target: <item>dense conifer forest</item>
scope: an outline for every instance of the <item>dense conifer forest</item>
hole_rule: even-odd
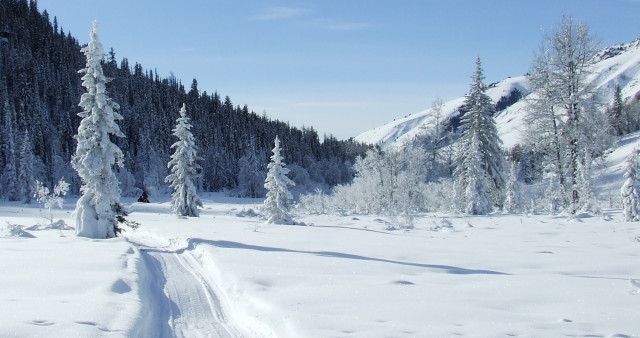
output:
[[[342,141],[326,134],[322,140],[312,127],[300,129],[251,111],[247,106],[235,105],[229,97],[200,90],[196,78],[187,86],[173,76],[165,77],[126,58],[118,59],[112,48],[103,64],[104,73],[113,80],[106,85],[111,98],[120,105],[120,114],[125,118],[118,123],[126,137],[114,140],[126,156],[124,166],[118,169],[118,175],[124,195],[136,196],[144,190],[151,194],[166,192],[167,163],[170,158],[170,147],[173,142],[172,130],[182,104],[186,104],[187,114],[192,120],[202,171],[198,183],[199,189],[206,191],[232,190],[240,196],[264,196],[264,179],[271,147],[276,136],[281,140],[283,153],[291,171],[290,176],[300,191],[318,188],[324,189],[351,181],[353,175],[352,164],[368,148],[351,140]],[[77,115],[81,110],[78,104],[83,90],[78,72],[86,63],[77,39],[64,31],[63,25],[45,11],[39,11],[36,1],[18,0],[0,0],[0,198],[14,200],[28,199],[34,181],[39,180],[50,186],[62,179],[69,181],[71,193],[77,193],[81,182],[69,162],[77,144],[74,138],[80,119]]]

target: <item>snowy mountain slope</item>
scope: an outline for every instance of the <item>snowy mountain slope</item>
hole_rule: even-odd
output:
[[[602,93],[603,103],[608,106],[612,100],[613,94],[616,84],[621,86],[624,99],[633,98],[640,90],[640,38],[632,43],[612,46],[604,49],[597,55],[598,61],[591,70],[592,74],[587,80],[598,90]],[[399,145],[420,133],[420,129],[433,124],[430,108],[418,113],[402,118],[365,132],[355,137],[357,141],[373,144],[380,144],[383,148],[392,145]],[[523,118],[529,105],[528,100],[521,100],[499,112],[496,116],[499,133],[503,141],[505,148],[509,148],[521,142],[521,138],[523,127]],[[529,85],[525,76],[506,79],[489,88],[486,93],[496,102],[516,88],[526,97],[530,94]],[[443,108],[443,115],[454,116],[459,113],[458,108],[464,103],[464,95],[462,97],[446,102]]]
[[[606,202],[607,200],[617,208],[619,199],[620,189],[625,180],[623,176],[625,168],[625,163],[627,158],[634,148],[640,147],[640,131],[620,137],[617,141],[613,149],[603,158],[602,162],[596,164],[594,173],[597,178],[596,188],[601,200]]]

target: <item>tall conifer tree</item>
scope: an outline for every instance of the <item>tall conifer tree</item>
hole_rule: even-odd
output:
[[[180,117],[176,120],[177,124],[173,131],[173,135],[179,139],[170,147],[175,149],[168,164],[171,173],[166,177],[165,181],[170,183],[171,188],[174,190],[171,203],[172,209],[175,214],[180,216],[199,217],[199,212],[198,207],[202,207],[202,203],[198,196],[195,181],[199,176],[198,170],[201,168],[197,163],[197,147],[195,144],[195,139],[191,131],[192,126],[189,118],[186,114],[186,107],[184,103],[180,111]]]
[[[283,158],[280,153],[280,141],[277,136],[275,139],[275,146],[271,157],[271,161],[268,165],[268,171],[264,187],[268,190],[266,199],[263,204],[269,223],[286,224],[294,224],[290,214],[292,195],[287,186],[295,186],[294,182],[285,175],[290,171],[283,162]]]
[[[456,168],[454,174],[456,180],[457,196],[464,199],[461,204],[464,210],[475,214],[488,212],[490,208],[485,208],[485,203],[476,203],[479,207],[469,207],[470,200],[468,196],[491,196],[491,205],[502,206],[502,193],[505,184],[503,176],[504,156],[501,148],[502,142],[498,135],[496,124],[492,116],[494,112],[494,105],[486,92],[487,86],[483,83],[484,77],[480,57],[476,61],[476,69],[473,75],[470,90],[466,97],[465,106],[468,110],[461,120],[462,134],[458,142],[458,155],[456,159]],[[486,176],[486,183],[479,184],[480,181],[484,181]],[[487,189],[485,191],[477,191],[477,189]],[[468,189],[476,189],[473,193]]]
[[[123,118],[117,111],[120,105],[111,100],[106,89],[106,84],[109,80],[103,73],[101,63],[105,56],[104,50],[97,33],[98,23],[94,20],[90,43],[81,49],[87,60],[85,68],[79,71],[84,75],[82,79],[82,84],[86,89],[79,104],[84,110],[78,114],[82,119],[76,136],[77,144],[76,152],[72,159],[72,165],[82,180],[81,191],[82,195],[76,205],[75,213],[76,221],[76,234],[83,237],[96,238],[114,238],[119,231],[118,222],[118,215],[120,196],[119,183],[112,168],[116,163],[122,167],[123,154],[118,146],[111,141],[111,137],[124,137],[116,121]]]

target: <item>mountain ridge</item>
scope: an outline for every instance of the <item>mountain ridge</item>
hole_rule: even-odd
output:
[[[637,96],[640,92],[640,38],[629,43],[613,45],[604,48],[594,56],[598,60],[593,66],[587,79],[601,95],[603,102],[606,106],[611,104],[616,85],[621,85],[623,100],[627,101]],[[499,134],[502,139],[504,148],[510,148],[522,142],[523,120],[529,104],[524,98],[531,94],[530,86],[527,77],[523,76],[510,77],[488,86],[487,93],[496,104],[507,97],[517,90],[522,94],[521,98],[502,109],[498,109],[495,116]],[[355,137],[356,141],[380,146],[382,148],[398,146],[405,144],[420,133],[422,129],[433,123],[432,107],[419,112],[395,119],[383,125],[362,133]],[[456,119],[459,115],[465,99],[465,95],[443,103],[442,114],[451,121]]]

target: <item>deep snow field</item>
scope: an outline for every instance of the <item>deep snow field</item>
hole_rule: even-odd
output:
[[[97,240],[76,237],[73,228],[46,227],[48,214],[38,203],[0,202],[0,337],[438,337],[461,336],[484,337],[515,336],[540,337],[640,337],[640,223],[623,222],[620,209],[604,209],[602,215],[584,215],[574,218],[536,214],[471,216],[430,213],[418,216],[411,230],[388,230],[387,220],[375,216],[296,214],[295,219],[307,226],[269,225],[259,215],[262,199],[237,199],[218,193],[200,195],[205,205],[199,218],[178,218],[170,212],[169,196],[148,205],[124,198],[130,219],[140,222],[140,229],[126,231],[124,238]],[[616,148],[597,166],[597,185],[604,206],[609,198],[615,207],[626,155],[640,144],[640,132],[620,138]],[[73,227],[74,198],[67,198],[63,209],[53,209],[53,218]]]
[[[221,194],[202,195],[205,206],[199,218],[179,219],[171,214],[168,202],[146,204],[126,202],[132,219],[141,222],[139,231],[127,231],[125,239],[93,240],[75,237],[73,230],[38,229],[37,225],[47,223],[37,204],[3,203],[0,208],[1,221],[0,259],[3,269],[0,280],[0,337],[184,336],[309,337],[580,336],[640,336],[640,297],[627,279],[640,277],[640,224],[622,222],[620,210],[605,210],[603,215],[569,220],[566,216],[516,215],[467,216],[428,214],[416,219],[415,229],[388,231],[384,220],[370,216],[297,215],[307,226],[271,225],[252,215],[250,210],[259,210],[260,200],[228,198]],[[67,199],[64,210],[54,209],[54,217],[72,225],[73,199]],[[28,227],[22,237],[7,236],[7,223]]]

